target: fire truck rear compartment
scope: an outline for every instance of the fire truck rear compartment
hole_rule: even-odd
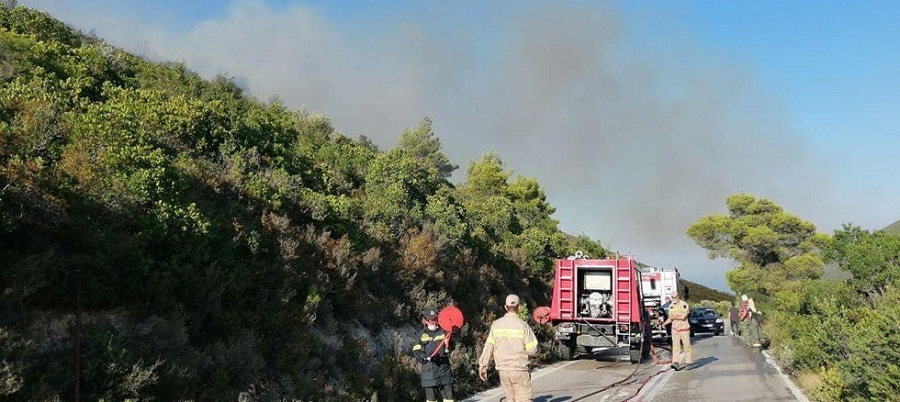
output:
[[[584,318],[591,319],[607,319],[613,317],[613,273],[611,268],[591,268],[583,267],[578,270],[576,297],[578,301],[578,315]]]
[[[614,320],[613,268],[609,267],[579,267],[577,271],[576,290],[576,299],[578,303],[577,315],[583,322],[574,324],[575,334],[575,345],[594,348],[601,347],[615,347],[628,343],[628,331],[617,330],[617,326]]]

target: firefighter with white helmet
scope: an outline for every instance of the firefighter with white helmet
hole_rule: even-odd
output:
[[[669,318],[664,323],[664,325],[671,323],[672,355],[672,368],[679,371],[693,364],[692,351],[690,335],[690,324],[688,320],[689,312],[689,306],[685,301],[681,300],[677,292],[672,294],[673,299],[668,311]],[[684,363],[680,362],[684,356]]]

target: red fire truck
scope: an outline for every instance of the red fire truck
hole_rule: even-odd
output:
[[[574,256],[557,260],[549,321],[555,327],[558,355],[564,359],[572,359],[577,351],[590,353],[593,348],[629,346],[631,363],[637,363],[650,354],[650,332],[649,319],[643,303],[640,274],[637,261],[631,256],[623,256],[610,259],[591,259],[579,252]]]

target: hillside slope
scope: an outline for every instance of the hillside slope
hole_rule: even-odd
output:
[[[890,234],[900,235],[900,220],[899,220],[889,225],[881,230],[883,231]]]
[[[401,134],[397,147],[383,151],[364,138],[354,140],[338,132],[325,116],[256,101],[226,76],[205,80],[181,65],[149,62],[79,33],[43,13],[22,7],[0,7],[0,324],[0,337],[4,342],[0,394],[12,401],[67,399],[78,381],[84,400],[370,400],[395,401],[420,399],[416,363],[410,356],[422,310],[455,303],[465,314],[467,325],[457,338],[452,360],[456,372],[467,373],[506,293],[517,292],[529,306],[548,304],[551,258],[585,248],[600,256],[605,250],[585,237],[570,240],[559,231],[541,186],[533,179],[514,176],[494,152],[468,165],[466,182],[452,184],[448,180],[453,169],[428,119]],[[461,375],[456,386],[461,396],[489,385]]]
[[[710,288],[701,284],[682,279],[682,281],[689,292],[689,296],[688,300],[694,302],[698,302],[703,300],[707,300],[716,302],[723,301],[735,301],[735,296],[731,294]]]

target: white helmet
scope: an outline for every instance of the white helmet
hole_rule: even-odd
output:
[[[748,300],[748,296],[745,294],[744,293],[741,297],[742,302],[743,301],[747,301]]]

